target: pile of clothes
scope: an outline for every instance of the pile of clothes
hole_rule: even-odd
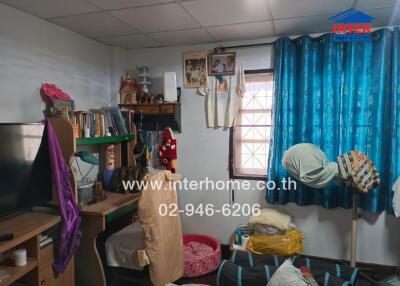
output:
[[[302,242],[304,238],[303,234],[298,230],[292,222],[290,215],[284,213],[272,208],[264,208],[256,215],[250,216],[249,223],[246,227],[240,226],[238,230],[243,232],[245,229],[246,233],[241,238],[240,247],[234,246],[239,244],[237,234],[234,243],[233,249],[244,250],[248,250],[257,254],[283,255],[288,256],[302,253],[303,249]]]

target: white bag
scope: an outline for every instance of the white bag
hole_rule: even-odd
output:
[[[268,283],[267,286],[307,286],[308,284],[304,278],[302,273],[300,269],[296,268],[292,263],[290,259],[287,259],[276,271],[273,275],[271,279]]]

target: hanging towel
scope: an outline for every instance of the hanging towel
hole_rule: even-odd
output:
[[[400,216],[400,176],[395,182],[392,188],[392,190],[394,193],[393,198],[393,202],[392,200],[394,212],[397,218],[398,217]]]
[[[282,161],[282,165],[288,170],[288,172],[298,180],[308,186],[315,188],[323,188],[338,174],[338,168],[337,164],[333,162],[329,162],[324,152],[320,148],[313,144],[307,143],[301,143],[294,145],[284,152]]]
[[[243,68],[239,66],[236,76],[225,76],[220,79],[211,76],[208,81],[209,85],[209,89],[201,91],[206,93],[206,109],[207,125],[209,128],[228,127],[234,126],[235,121],[240,102],[240,98],[245,94],[245,77]]]
[[[57,274],[64,272],[71,258],[72,258],[79,246],[81,236],[80,227],[80,223],[79,208],[76,202],[73,190],[70,181],[71,176],[69,167],[64,160],[56,134],[50,122],[46,120],[46,126],[43,137],[42,143],[47,144],[50,160],[53,184],[54,184],[57,194],[60,212],[62,218],[61,222],[58,248],[56,258],[53,265],[54,270]]]
[[[339,172],[340,178],[345,186],[350,186],[355,188],[361,192],[368,192],[369,190],[378,186],[380,182],[380,177],[378,172],[373,164],[366,155],[358,151],[351,151],[338,157],[337,158],[339,168]]]
[[[178,280],[184,274],[184,263],[183,265],[184,252],[181,223],[179,213],[169,215],[160,215],[160,205],[171,206],[178,204],[177,194],[174,182],[180,180],[181,176],[177,174],[173,174],[169,171],[163,170],[147,176],[144,179],[147,183],[142,190],[138,205],[138,218],[144,232],[144,240],[145,250],[150,262],[149,269],[149,275],[154,286],[163,286],[168,283]]]

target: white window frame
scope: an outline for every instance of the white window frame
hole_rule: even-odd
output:
[[[266,177],[266,169],[264,175],[260,174],[260,169],[240,168],[237,167],[239,158],[241,153],[239,149],[240,145],[239,141],[242,143],[247,143],[244,141],[266,143],[270,141],[270,136],[265,139],[250,139],[246,140],[242,139],[238,140],[238,132],[239,128],[232,127],[230,130],[229,158],[229,171],[231,179],[241,179],[260,180],[264,180]],[[250,77],[253,75],[262,77],[264,75],[268,77],[273,77],[273,69],[264,69],[260,70],[246,70],[245,75]],[[252,113],[261,112],[266,112],[272,114],[272,105],[270,109],[254,110],[250,111],[242,110],[240,104],[238,112],[248,112]],[[272,117],[270,125],[257,125],[255,126],[263,127],[272,128]],[[236,127],[246,127],[246,125],[241,125],[239,121],[236,123]],[[251,127],[256,125],[251,125]]]

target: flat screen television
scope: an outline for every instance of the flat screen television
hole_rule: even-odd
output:
[[[29,209],[35,206],[51,200],[52,192],[52,181],[49,155],[47,149],[45,142],[41,144],[45,127],[45,123],[0,123],[0,219],[18,212]]]

